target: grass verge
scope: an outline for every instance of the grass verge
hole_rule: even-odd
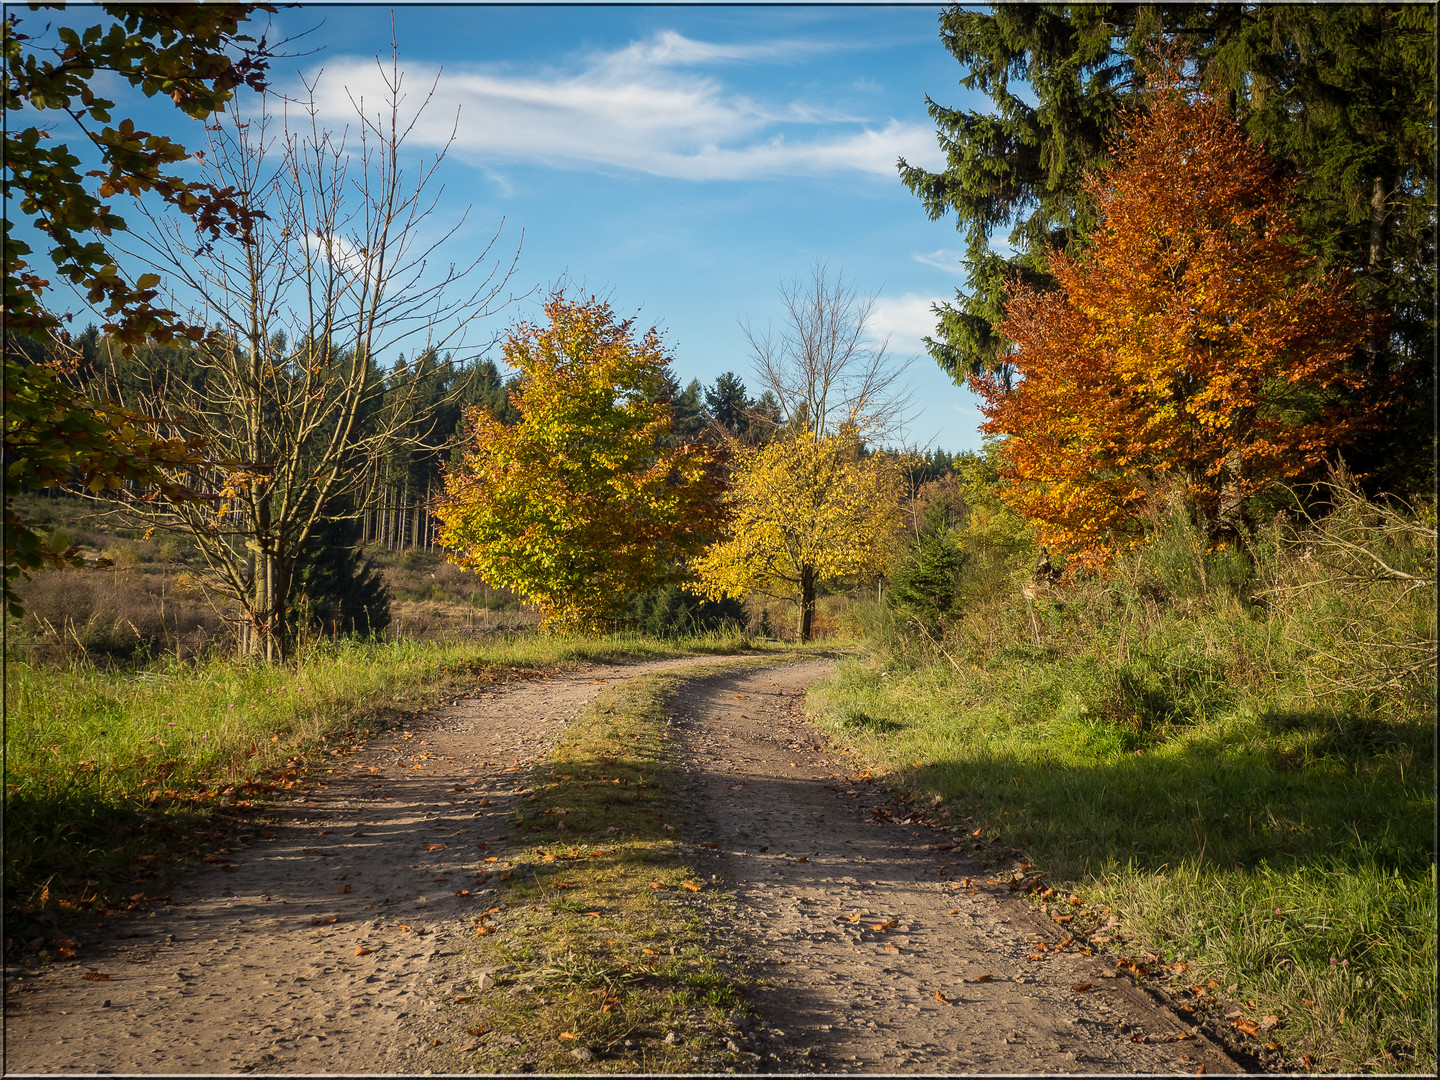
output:
[[[1136,725],[1116,710],[1114,666],[1096,653],[1016,645],[970,663],[935,663],[888,670],[879,663],[843,662],[836,679],[812,692],[811,709],[892,786],[911,796],[944,798],[977,855],[1023,853],[1045,877],[1024,882],[1054,916],[1090,927],[1089,938],[1131,971],[1166,977],[1181,1007],[1209,1015],[1267,1061],[1326,1070],[1430,1072],[1435,1066],[1436,968],[1434,719],[1379,710],[1331,708],[1272,686],[1262,698],[1223,681],[1162,723]],[[1146,643],[1154,663],[1203,682],[1210,658],[1232,650],[1184,634],[1214,632],[1191,621]]]
[[[459,1048],[462,1071],[685,1073],[745,1070],[748,1059],[724,1046],[738,1016],[744,1014],[744,965],[705,933],[711,907],[728,902],[713,880],[698,875],[677,832],[679,816],[664,708],[682,682],[764,659],[642,677],[603,693],[582,716],[568,725],[564,738],[532,776],[532,800],[517,822],[508,889],[492,912],[476,920],[476,964],[496,980],[496,986],[466,1002],[472,1044]]]
[[[78,664],[60,667],[10,661],[5,670],[5,871],[7,954],[65,952],[72,923],[130,908],[163,894],[176,860],[201,857],[216,861],[249,830],[267,798],[281,797],[304,783],[311,770],[367,735],[474,688],[569,663],[740,651],[750,646],[743,638],[714,637],[661,643],[636,637],[567,639],[526,636],[491,643],[326,643],[289,666],[264,666],[218,660],[189,664],[170,662],[125,672]]]

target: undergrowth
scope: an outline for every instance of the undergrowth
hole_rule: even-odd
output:
[[[958,607],[925,625],[911,615],[872,603],[855,612],[870,640],[870,658],[842,663],[837,678],[812,693],[811,708],[897,788],[947,801],[981,852],[1020,851],[1059,893],[1111,910],[1121,924],[1096,942],[1151,971],[1166,970],[1183,1009],[1223,996],[1233,1025],[1276,1062],[1308,1069],[1427,1072],[1435,1068],[1436,1002],[1434,518],[1336,492],[1328,518],[1278,521],[1255,537],[1247,553],[1212,547],[1182,514],[1160,518],[1148,545],[1124,560],[1107,580],[1021,590],[1036,556],[1002,529],[1014,557],[998,558],[962,526],[958,538],[977,554],[960,573]]]

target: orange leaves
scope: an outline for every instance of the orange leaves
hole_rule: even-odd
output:
[[[1187,92],[1174,72],[1163,78],[1149,114],[1133,114],[1113,148],[1114,164],[1086,182],[1104,218],[1083,258],[1053,251],[1049,268],[1060,288],[1045,293],[1013,282],[1000,332],[1013,343],[1012,378],[980,377],[973,384],[983,400],[987,433],[1005,436],[1005,499],[1034,525],[1040,541],[1084,564],[1101,565],[1138,540],[1148,492],[1173,482],[1209,523],[1236,512],[1245,498],[1318,467],[1329,453],[1373,422],[1352,405],[1363,385],[1346,367],[1355,349],[1379,330],[1378,320],[1357,307],[1342,276],[1312,274],[1288,200],[1291,184],[1211,96]]]
[[[872,930],[878,932],[886,932],[898,926],[900,920],[892,918],[871,926]]]
[[[680,882],[681,887],[691,892],[699,892],[703,888],[699,884],[687,881]]]
[[[1082,993],[1090,991],[1092,988],[1093,984],[1089,982],[1082,982],[1071,987],[1071,990],[1076,993]]]
[[[363,956],[371,954],[373,950],[365,946],[361,945],[356,947],[354,951],[354,956]]]
[[[110,981],[111,975],[92,970],[90,970],[83,973],[81,978],[86,981]]]

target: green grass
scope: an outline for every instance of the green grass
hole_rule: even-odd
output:
[[[603,693],[582,717],[568,725],[564,739],[533,776],[533,795],[519,819],[504,892],[496,910],[477,922],[476,963],[496,971],[497,986],[462,1004],[479,1047],[456,1059],[462,1071],[596,1071],[636,1073],[743,1071],[747,1061],[723,1046],[737,1010],[743,1012],[744,966],[706,932],[709,909],[728,900],[690,864],[679,836],[680,819],[663,711],[681,682],[743,665],[768,662],[762,659],[640,678]]]
[[[1174,981],[1228,996],[1251,1021],[1276,1016],[1279,1025],[1260,1037],[1297,1064],[1307,1056],[1324,1069],[1427,1071],[1435,1065],[1435,725],[1430,710],[1366,697],[1317,697],[1308,690],[1294,653],[1277,644],[1275,624],[1232,605],[1135,613],[1087,610],[1078,602],[1068,611],[1041,613],[1038,632],[1020,610],[1007,634],[1003,615],[988,611],[988,641],[977,632],[952,634],[946,658],[915,645],[844,664],[833,682],[812,692],[811,708],[899,790],[946,800],[981,854],[1021,849],[1062,896],[1075,892],[1088,910],[1118,916],[1121,924],[1101,942],[1124,958],[1186,964]]]
[[[47,950],[81,912],[105,914],[163,893],[174,861],[210,855],[243,840],[266,799],[284,795],[318,774],[322,759],[346,752],[367,735],[481,685],[568,663],[736,651],[749,644],[737,636],[659,643],[632,636],[600,639],[524,636],[491,643],[322,643],[289,667],[212,660],[194,664],[162,663],[131,671],[101,670],[86,664],[58,667],[10,661],[5,669],[5,864],[7,935]]]

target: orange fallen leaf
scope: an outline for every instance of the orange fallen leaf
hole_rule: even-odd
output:
[[[847,921],[853,923],[859,921],[864,917],[864,913],[860,911],[859,911],[847,916],[841,916]]]
[[[952,914],[956,914],[959,913],[959,909],[949,909],[948,913]]]
[[[86,972],[82,975],[82,979],[86,981],[109,981],[111,977],[107,974],[92,970]]]
[[[1080,993],[1086,992],[1092,989],[1092,983],[1088,982],[1084,982],[1074,985],[1071,988],[1073,992]]]
[[[1254,1022],[1242,1016],[1234,1021],[1234,1026],[1239,1030],[1251,1036],[1259,1036],[1259,1028]]]
[[[950,1003],[950,999],[946,998],[938,989],[934,993],[934,998],[943,1003]]]
[[[1066,914],[1068,915],[1052,916],[1052,919],[1058,923],[1068,923],[1073,919],[1073,915]]]
[[[467,1029],[467,1033],[473,1036],[479,1036],[486,1033],[487,1029],[482,1026],[476,1026]]]
[[[448,848],[448,844],[441,842],[443,843],[431,843],[426,845],[426,850],[431,851],[444,850]]]
[[[663,888],[662,883],[655,881],[649,881],[649,887],[653,889],[659,889]]]
[[[487,863],[495,863],[499,862],[499,858],[495,856],[490,856],[483,860]]]
[[[584,913],[586,917],[598,918],[601,917],[601,912],[597,911],[593,911]]]
[[[433,882],[442,883],[448,879],[443,875],[437,875],[432,878]]]
[[[888,944],[884,946],[884,951],[891,952],[899,954],[903,951],[900,947],[893,944]]]
[[[552,854],[547,854],[543,856],[541,861],[546,863],[553,862],[557,860],[556,856]]]
[[[337,887],[337,894],[347,894],[351,892],[351,886],[348,884],[343,884]]]
[[[401,932],[408,932],[412,930],[412,926],[408,924],[401,924],[399,928]]]
[[[799,864],[808,863],[808,856],[802,856],[792,860],[796,863]]]
[[[370,954],[372,951],[371,949],[362,945],[363,946],[357,946],[354,953],[355,956],[362,956]]]
[[[682,887],[689,891],[696,892],[701,891],[701,886],[698,884],[690,882],[681,882]]]
[[[461,889],[456,891],[454,895],[461,897],[467,897],[472,895],[470,890],[466,889]]]
[[[659,955],[657,951],[652,949],[646,948],[642,948],[642,953],[649,955]]]
[[[562,1040],[576,1040],[578,1037],[569,1031],[559,1033],[558,1038]]]
[[[898,919],[890,919],[881,923],[873,924],[871,930],[878,932],[885,932],[899,925]]]
[[[971,981],[978,983],[988,982],[993,980],[994,977],[992,973],[986,973],[974,977]]]

